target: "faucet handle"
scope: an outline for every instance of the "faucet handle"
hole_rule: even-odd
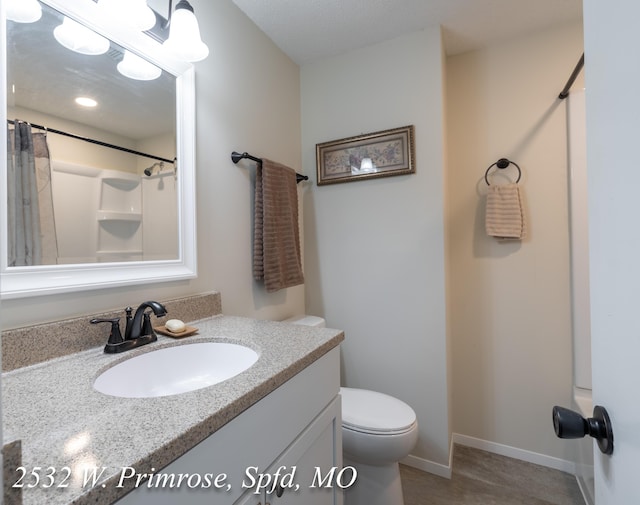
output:
[[[143,319],[141,335],[144,336],[155,335],[155,333],[152,326],[150,318],[150,312],[145,312],[143,315]]]
[[[132,313],[133,309],[130,306],[125,308],[126,317],[125,332],[124,338],[127,340],[131,338],[132,320]]]
[[[111,330],[108,341],[107,345],[113,345],[120,344],[123,340],[120,330],[119,324],[120,318],[115,318],[111,319],[94,319],[90,320],[90,324],[111,323]]]

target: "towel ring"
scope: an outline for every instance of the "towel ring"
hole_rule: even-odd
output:
[[[486,184],[489,186],[490,184],[488,178],[488,174],[491,168],[495,166],[499,169],[503,169],[508,168],[509,164],[513,164],[517,168],[518,172],[518,179],[514,182],[518,183],[521,178],[521,171],[520,167],[516,163],[505,158],[502,158],[497,161],[489,166],[486,171],[484,176]]]

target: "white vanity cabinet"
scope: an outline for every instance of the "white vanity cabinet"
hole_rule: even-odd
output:
[[[342,492],[338,485],[318,488],[318,476],[327,485],[327,475],[337,475],[342,466],[341,407],[339,392],[339,348],[335,347],[330,351],[232,420],[195,447],[161,470],[157,468],[155,478],[145,482],[118,501],[118,505],[172,505],[176,503],[227,505],[342,505]],[[172,488],[158,484],[178,475],[187,475],[180,486]],[[206,487],[207,476],[210,481],[218,480],[218,490],[213,485]],[[280,487],[272,485],[277,476]],[[161,473],[166,477],[164,481],[157,478]],[[312,488],[315,478],[316,488]]]

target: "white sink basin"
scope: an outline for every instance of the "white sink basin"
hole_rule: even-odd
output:
[[[93,385],[96,390],[112,396],[134,398],[142,398],[166,396],[189,392],[219,383],[235,376],[252,366],[258,360],[258,355],[254,350],[241,345],[219,342],[203,342],[198,343],[178,345],[157,350],[133,357],[110,368],[97,377]]]

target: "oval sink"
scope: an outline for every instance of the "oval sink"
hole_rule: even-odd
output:
[[[257,361],[258,355],[255,351],[242,345],[220,342],[204,342],[179,345],[160,349],[128,359],[108,369],[96,378],[93,385],[97,391],[113,396],[132,398],[144,398],[174,395],[207,387],[232,378],[250,367]]]

